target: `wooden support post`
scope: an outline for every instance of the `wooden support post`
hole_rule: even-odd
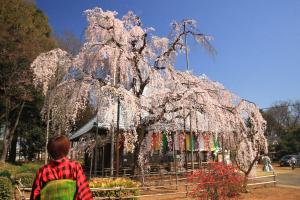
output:
[[[116,143],[116,175],[118,178],[119,174],[120,166],[120,162],[119,147],[119,134],[117,130]]]
[[[178,181],[177,166],[177,154],[175,148],[175,136],[174,132],[172,132],[173,148],[173,158],[174,168],[176,180],[176,191],[178,188]]]
[[[193,141],[194,137],[193,139],[192,124],[192,112],[190,109],[190,136],[191,152],[191,167],[193,172],[194,170],[194,148]]]
[[[186,172],[188,169],[187,154],[187,146],[186,135],[185,131],[186,133],[186,122],[185,109],[184,112],[184,127],[183,131],[184,137],[184,144],[185,154],[184,159],[185,157]]]
[[[276,175],[274,171],[273,172],[274,177],[273,175],[274,184],[274,187],[276,187]]]
[[[223,159],[225,159],[224,150],[225,152],[224,143],[223,135],[221,136],[222,150],[222,160],[223,164],[225,164],[225,160]]]
[[[94,176],[97,176],[97,167],[99,155],[98,149],[99,148],[95,147],[95,152],[94,157],[95,155],[94,162]]]
[[[97,174],[97,166],[99,157],[99,153],[98,150],[99,152],[98,145],[98,137],[99,139],[98,134],[98,114],[97,116],[96,126],[95,139],[95,148],[94,153],[95,151],[94,157],[95,155],[94,162],[94,176],[98,175]]]
[[[92,178],[92,172],[93,164],[94,150],[96,149],[94,149],[91,154],[90,168],[89,177],[90,178]]]
[[[200,169],[201,165],[201,156],[200,147],[198,150],[198,169]]]
[[[102,177],[104,177],[104,163],[105,153],[104,155],[105,151],[105,145],[103,142],[102,149]]]
[[[161,166],[159,168],[160,173],[159,171],[160,175],[160,184],[162,187],[163,177]]]
[[[120,100],[118,97],[117,106],[117,129],[116,144],[116,175],[118,178],[119,172],[120,162],[119,147],[119,138],[120,132],[119,128],[120,120]]]
[[[142,187],[146,186],[145,185],[145,180],[144,169],[142,169]]]
[[[186,188],[185,186],[186,192],[186,198],[188,195],[188,180],[187,176],[188,178],[188,173],[186,171],[186,178],[185,176],[186,180],[186,185],[185,183]]]
[[[110,155],[111,153],[110,164],[110,176],[113,176],[114,175],[113,171],[114,173],[114,139],[115,135],[114,132],[114,128],[112,125],[111,132],[111,150]]]

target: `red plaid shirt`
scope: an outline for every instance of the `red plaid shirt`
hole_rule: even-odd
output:
[[[65,179],[69,179],[76,180],[77,190],[75,199],[78,200],[89,200],[93,199],[92,196],[86,177],[81,166],[78,162],[72,161],[71,162],[68,158],[64,157],[64,158],[57,160],[52,160],[49,164],[45,165],[38,170],[35,180],[33,184],[32,189],[30,200],[34,200],[39,199],[41,190],[49,181],[54,180]]]

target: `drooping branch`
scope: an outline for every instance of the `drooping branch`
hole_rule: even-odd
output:
[[[155,69],[165,69],[165,65],[164,67],[159,67],[159,63],[161,59],[164,59],[169,58],[170,54],[176,52],[178,47],[180,49],[184,47],[184,44],[181,43],[181,37],[187,34],[187,32],[183,32],[179,34],[177,38],[176,37],[174,41],[169,47],[169,48],[155,59],[154,66]]]

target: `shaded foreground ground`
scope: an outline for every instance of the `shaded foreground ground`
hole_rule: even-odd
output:
[[[251,186],[249,189],[249,193],[242,194],[236,199],[247,200],[300,200],[300,168],[296,168],[295,170],[291,170],[291,168],[287,167],[279,167],[275,165],[274,167],[277,178],[277,188],[272,184],[257,186]],[[144,195],[159,194],[163,193],[166,195],[160,196],[152,196],[140,198],[143,200],[149,200],[156,199],[163,200],[167,200],[192,199],[186,197],[185,191],[185,187],[181,186],[178,191],[174,189],[174,183],[169,184],[171,185],[167,185],[163,188],[152,189],[148,191],[143,191],[142,194]],[[257,176],[263,176],[273,174],[269,173],[262,172],[262,166],[259,165],[257,168]],[[265,179],[260,179],[260,181],[270,181],[270,177]],[[171,193],[182,192],[181,194],[173,194]]]
[[[249,193],[245,193],[240,195],[237,199],[248,200],[300,200],[300,167],[293,170],[289,167],[280,167],[275,163],[274,169],[277,176],[276,178],[277,182],[277,186],[275,188],[273,184],[255,186],[256,188],[253,186],[249,187]],[[169,195],[150,197],[146,197],[142,198],[144,200],[156,199],[167,200],[192,199],[190,198],[186,198],[186,194],[175,194]],[[262,166],[258,164],[257,171],[257,176],[263,176],[270,175],[273,173],[268,173],[262,172]],[[155,191],[151,191],[152,194],[159,193],[171,193],[173,192],[166,189],[162,189]],[[257,180],[259,182],[270,181],[274,178],[265,178]],[[179,191],[184,192],[184,188],[180,188]]]
[[[264,188],[266,187],[260,187],[262,188],[257,188],[251,189],[249,193],[245,193],[236,198],[236,199],[245,200],[300,200],[300,189],[296,188],[276,187],[270,187]],[[171,195],[159,197],[154,198],[156,199],[165,200],[173,200],[188,199],[190,200],[192,198],[186,198],[184,194],[182,195]],[[142,200],[154,199],[153,197],[149,197],[147,198],[142,198]]]
[[[300,189],[293,188],[277,187],[262,188],[264,187],[260,188],[258,188],[250,190],[250,192],[245,194],[242,194],[240,198],[238,199],[249,200],[300,200]]]

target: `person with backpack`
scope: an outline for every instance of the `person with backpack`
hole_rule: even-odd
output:
[[[92,194],[86,177],[80,163],[75,161],[71,161],[67,158],[70,148],[70,143],[69,139],[65,136],[61,135],[62,136],[57,136],[50,139],[48,144],[47,149],[51,158],[50,162],[39,169],[33,184],[31,193],[30,200],[36,200],[38,199],[43,200],[47,199],[48,200],[92,200]]]
[[[294,170],[297,162],[297,159],[294,157],[293,157],[288,161],[290,161],[290,165],[292,168],[292,170]]]
[[[269,156],[265,155],[263,156],[261,157],[263,158],[261,158],[264,165],[263,167],[263,171],[269,172],[274,170],[273,169],[273,168],[271,164],[271,160]]]

